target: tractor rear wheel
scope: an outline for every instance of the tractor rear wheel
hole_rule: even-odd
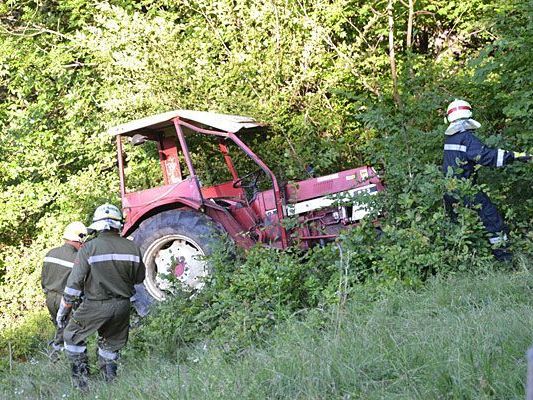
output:
[[[143,254],[143,259],[146,269],[146,276],[144,284],[147,293],[156,300],[163,300],[173,286],[168,278],[172,275],[182,289],[189,291],[200,290],[205,284],[205,278],[210,275],[211,269],[205,257],[211,254],[215,246],[221,239],[222,230],[206,215],[193,211],[168,210],[155,215],[143,221],[133,235],[133,241],[139,245]],[[143,289],[136,291],[142,297]]]

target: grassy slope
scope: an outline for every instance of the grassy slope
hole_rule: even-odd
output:
[[[262,399],[268,398],[307,399],[418,399],[523,398],[526,367],[524,355],[531,342],[533,330],[533,275],[526,271],[514,273],[497,273],[482,277],[469,275],[442,280],[436,279],[419,292],[397,289],[385,295],[381,301],[371,302],[365,300],[363,291],[354,295],[339,321],[335,312],[327,329],[320,329],[316,318],[285,324],[268,342],[248,350],[239,359],[229,359],[215,349],[193,349],[188,361],[179,363],[158,359],[139,360],[127,351],[123,359],[118,382],[108,386],[94,378],[91,391],[86,398],[113,399],[149,398],[154,399],[235,399],[239,398]],[[30,363],[16,365],[11,373],[0,375],[0,395],[4,398],[84,398],[71,389],[66,362],[52,364],[43,358]],[[341,322],[336,334],[336,322]]]

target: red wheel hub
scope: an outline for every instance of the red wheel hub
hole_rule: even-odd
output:
[[[184,262],[180,262],[175,266],[174,270],[174,274],[176,277],[180,277],[184,272],[186,267],[186,263]]]

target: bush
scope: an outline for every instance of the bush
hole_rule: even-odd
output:
[[[223,343],[227,350],[238,350],[267,333],[272,326],[300,310],[330,303],[336,286],[328,285],[338,269],[336,249],[329,247],[314,250],[309,254],[303,254],[295,249],[285,252],[256,246],[248,252],[245,259],[232,260],[216,252],[211,260],[215,273],[204,290],[191,296],[186,293],[170,298],[158,306],[133,336],[133,345],[135,349],[148,353],[154,352],[174,356],[177,348],[185,344],[207,341]]]
[[[383,210],[378,231],[368,219],[357,227],[344,233],[336,242],[304,252],[294,248],[283,251],[258,246],[232,260],[228,247],[221,247],[210,260],[215,272],[205,289],[190,298],[188,294],[170,298],[160,305],[133,336],[133,349],[148,354],[164,354],[172,358],[184,347],[183,356],[187,353],[186,346],[196,344],[221,345],[226,351],[237,352],[265,338],[273,326],[295,315],[306,315],[310,309],[337,306],[342,307],[348,297],[357,292],[358,284],[365,283],[366,288],[377,287],[382,289],[399,284],[417,288],[435,274],[443,276],[468,271],[480,274],[499,267],[494,261],[484,228],[479,220],[476,210],[461,206],[457,208],[457,221],[453,222],[443,208],[443,193],[452,192],[465,196],[487,188],[474,185],[470,182],[445,178],[437,167],[429,165],[407,178],[406,174],[389,175],[387,191],[376,197],[370,197],[375,211]]]
[[[5,370],[9,368],[12,361],[26,360],[38,350],[43,348],[43,344],[52,339],[54,334],[54,326],[50,320],[48,312],[44,310],[31,313],[23,318],[11,327],[0,331],[0,370]]]

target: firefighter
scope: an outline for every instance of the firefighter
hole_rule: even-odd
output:
[[[515,161],[527,162],[531,160],[532,156],[528,154],[508,151],[501,149],[494,149],[487,146],[473,134],[482,125],[472,118],[472,108],[470,104],[463,100],[456,99],[449,104],[445,121],[450,124],[445,132],[443,171],[447,175],[462,179],[472,179],[475,184],[476,177],[476,165],[495,167],[503,167]],[[493,254],[500,261],[511,261],[512,255],[507,248],[507,237],[508,229],[504,223],[503,219],[496,207],[485,193],[481,191],[473,196],[463,197],[463,203],[468,206],[475,207],[489,236],[489,241],[493,247]],[[445,199],[446,208],[454,215],[454,206],[457,202],[457,197],[452,194],[446,194]]]
[[[130,300],[134,293],[134,285],[143,282],[145,275],[145,269],[139,247],[131,241],[121,237],[119,233],[122,227],[122,214],[116,206],[109,204],[104,204],[96,208],[90,228],[97,232],[97,236],[83,247],[79,252],[66,285],[57,320],[59,326],[65,326],[64,335],[66,353],[71,363],[73,382],[76,387],[82,390],[87,389],[88,373],[88,363],[86,340],[93,332],[98,332],[98,352],[99,366],[107,382],[112,381],[116,376],[119,351],[127,342],[129,330]],[[67,325],[66,321],[74,303],[83,295],[83,302],[74,312]]]
[[[68,277],[72,269],[75,258],[87,235],[87,228],[82,222],[76,221],[67,225],[64,231],[63,236],[64,244],[49,251],[46,255],[44,259],[41,275],[41,285],[46,297],[46,304],[56,331],[53,340],[50,342],[51,348],[50,358],[57,359],[58,354],[63,348],[63,328],[58,327],[56,320],[57,313],[59,308],[62,295],[67,282]]]

